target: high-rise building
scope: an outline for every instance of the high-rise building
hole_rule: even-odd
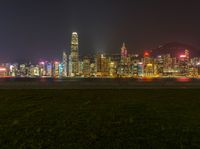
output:
[[[71,74],[69,75],[74,76],[78,76],[79,74],[79,53],[78,48],[79,50],[78,38],[78,34],[75,32],[72,33],[71,44],[71,55],[70,53],[71,62],[70,60],[71,65],[70,63],[71,67]]]
[[[63,67],[63,72],[62,76],[65,77],[69,76],[68,75],[68,63],[67,54],[64,50],[63,55],[63,63],[62,61]]]
[[[59,77],[59,67],[60,63],[57,61],[56,60],[53,64],[53,77]]]
[[[95,63],[91,63],[90,66],[90,77],[96,77],[96,64]]]
[[[19,68],[20,74],[20,76],[25,77],[27,75],[26,64],[20,64]]]
[[[96,57],[96,75],[101,77],[104,76],[108,76],[109,74],[109,61],[107,57],[105,55],[101,54],[97,54]]]
[[[83,59],[83,62],[82,73],[84,77],[89,77],[90,75],[90,59],[86,57]]]
[[[46,76],[46,63],[43,61],[39,63],[39,76]]]
[[[0,77],[5,77],[7,75],[7,71],[6,67],[0,66]]]
[[[187,75],[188,71],[188,59],[186,55],[180,55],[179,60],[179,69],[180,75]]]
[[[121,49],[121,57],[120,64],[118,70],[118,75],[121,76],[128,76],[130,72],[129,67],[128,69],[129,65],[128,67],[129,63],[128,64],[129,60],[128,53],[126,46],[124,42]]]
[[[188,49],[185,49],[184,54],[185,52],[185,55],[189,62],[190,54],[190,53]]]
[[[63,68],[63,63],[60,63],[59,66],[59,77],[63,77],[64,71],[63,70],[64,66]]]
[[[115,78],[113,77],[117,77],[117,63],[114,61],[109,61],[109,76]]]
[[[125,43],[123,43],[121,50],[121,62],[123,66],[125,63],[127,63],[127,58],[128,54],[127,49]]]
[[[150,57],[150,51],[145,51],[144,54],[143,62],[144,66],[144,76],[148,76],[146,77],[150,76],[153,76],[154,72],[153,58]]]
[[[138,64],[140,61],[139,55],[137,54],[133,54],[135,55],[130,55],[130,62],[131,60],[130,67],[130,76],[137,77],[138,75]]]
[[[30,72],[29,76],[32,77],[39,77],[40,75],[39,66],[38,65],[34,66],[36,65],[31,65],[30,68]]]
[[[46,76],[51,77],[53,74],[53,67],[52,63],[48,62],[46,65]]]

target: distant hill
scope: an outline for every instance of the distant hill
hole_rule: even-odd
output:
[[[192,57],[200,56],[200,52],[197,48],[190,45],[185,44],[177,42],[171,42],[169,43],[168,43],[164,45],[157,47],[159,48],[152,49],[152,55],[155,56],[163,54],[171,54],[171,56],[176,57],[180,55],[180,54],[184,54],[184,50],[187,49],[190,51],[191,58]]]

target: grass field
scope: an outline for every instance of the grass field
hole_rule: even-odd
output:
[[[127,148],[150,148],[154,149],[167,148],[200,148],[200,94],[199,90],[152,90],[138,89],[140,90],[0,90],[0,149],[9,148],[39,149],[42,148],[85,148],[100,149],[111,148],[116,149]]]

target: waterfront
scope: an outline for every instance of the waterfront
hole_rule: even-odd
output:
[[[1,78],[0,81],[0,89],[164,89],[173,88],[171,89],[181,88],[185,89],[190,88],[200,88],[200,79],[196,79],[183,77],[181,78],[142,78],[138,79],[128,78],[130,79],[124,78],[118,78],[114,79],[106,78],[67,78],[63,79],[47,78]]]

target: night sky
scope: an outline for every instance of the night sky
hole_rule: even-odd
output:
[[[153,48],[165,43],[173,41],[181,42],[200,47],[200,2],[185,1],[143,0],[120,0],[119,2],[116,0],[53,0],[0,0],[0,62],[28,60],[35,61],[40,60],[40,58],[49,60],[54,59],[60,59],[63,50],[66,49],[69,51],[69,47],[71,32],[75,31],[78,32],[80,40],[80,55],[91,55],[97,51],[118,53],[124,40],[127,44],[128,50],[132,52],[140,51],[143,49]]]

